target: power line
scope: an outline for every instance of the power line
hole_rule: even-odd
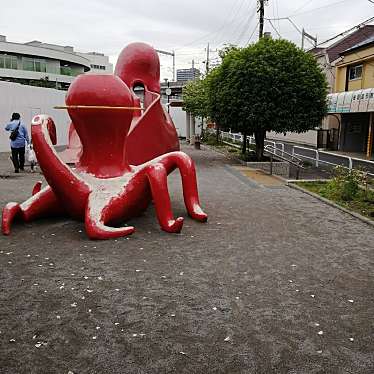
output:
[[[241,0],[237,0],[235,4],[231,8],[231,9],[229,17],[225,18],[225,20],[223,24],[217,29],[211,32],[207,33],[200,37],[188,43],[183,45],[179,48],[178,48],[175,50],[181,49],[188,46],[192,45],[201,40],[203,40],[212,35],[219,33],[225,28],[227,24],[229,24],[233,23],[234,19],[229,22],[227,21],[232,18],[233,12],[238,9],[236,5],[240,3],[238,2]],[[245,1],[243,0],[241,4]]]
[[[298,11],[304,8],[312,2],[314,0],[308,0],[308,1],[294,11],[290,16],[295,15],[293,14],[297,14]]]
[[[267,19],[267,20],[270,24],[273,29],[277,34],[280,38],[282,38],[281,34],[280,34],[273,24],[270,19]]]
[[[255,33],[259,24],[259,20],[256,24],[254,29],[245,45],[248,46],[250,44],[251,40]]]
[[[277,17],[278,19],[279,17],[279,5],[278,0],[275,0],[276,9]],[[278,29],[280,32],[280,21],[278,21]]]
[[[245,4],[246,0],[243,0],[239,3],[241,4],[237,7],[232,8],[237,10],[236,11],[236,12],[232,14],[232,16],[227,19],[231,21],[230,22],[226,22],[226,24],[224,28],[219,31],[221,32],[217,33],[216,38],[213,39],[213,41],[221,40],[222,37],[225,37],[225,33],[224,32],[227,26],[231,25],[236,19],[242,9],[243,5]]]
[[[247,33],[248,29],[248,25],[252,22],[250,22],[251,20],[255,15],[257,11],[256,7],[255,7],[252,12],[253,13],[248,13],[248,14],[243,26],[244,26],[242,31],[239,36],[236,40],[237,40],[235,44],[239,45],[241,40],[242,40],[243,36]]]
[[[301,12],[294,14],[292,14],[292,17],[294,17],[298,16],[302,14],[305,14],[313,12],[318,10],[323,9],[337,5],[348,1],[353,1],[351,0],[340,0],[340,1],[320,7],[311,9],[307,11]]]
[[[347,30],[342,32],[343,33],[337,34],[337,35],[322,42],[317,44],[317,47],[321,45],[329,42],[341,36],[343,36],[348,33],[356,29],[358,29],[362,26],[374,20],[374,17],[372,17],[368,19],[353,27]]]

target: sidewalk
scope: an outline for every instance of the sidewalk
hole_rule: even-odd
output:
[[[183,203],[180,178],[177,173],[171,174],[169,187],[175,214],[186,217],[181,235],[161,232],[152,207],[141,217],[128,222],[136,227],[136,232],[129,238],[105,241],[91,241],[86,238],[83,224],[69,219],[47,219],[27,224],[17,222],[10,237],[0,236],[0,370],[2,374],[107,373],[113,374],[138,373],[231,373],[351,373],[370,374],[374,372],[374,349],[373,340],[374,290],[373,229],[360,221],[307,195],[283,185],[271,186],[249,178],[234,167],[220,154],[206,150],[197,151],[188,146],[183,148],[196,160],[201,202],[209,217],[208,223],[202,224],[188,219]],[[26,173],[13,178],[0,179],[0,205],[10,201],[24,201],[31,193],[32,186],[41,175]],[[0,174],[8,170],[8,160],[0,158]]]

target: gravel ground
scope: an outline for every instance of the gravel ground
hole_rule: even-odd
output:
[[[130,222],[138,231],[129,238],[98,242],[87,240],[82,223],[66,219],[51,219],[15,225],[11,237],[0,236],[0,374],[6,374],[159,373],[287,373],[291,374],[334,373],[374,373],[374,258],[373,229],[360,221],[303,193],[284,186],[264,187],[239,175],[222,155],[206,150],[197,151],[185,148],[197,162],[201,202],[209,217],[208,223],[202,224],[186,218],[181,235],[161,232],[152,207],[141,217]],[[25,172],[14,178],[0,178],[0,202],[2,206],[9,201],[22,201],[30,195],[33,184],[41,176]],[[179,175],[175,173],[169,179],[175,214],[185,216]],[[0,156],[0,174],[6,175],[11,168],[5,155]]]

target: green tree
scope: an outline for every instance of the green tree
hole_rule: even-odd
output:
[[[197,117],[201,117],[202,118],[206,117],[208,113],[207,108],[208,107],[207,103],[207,99],[206,80],[195,80],[187,83],[183,90],[183,103],[184,101],[183,109]]]
[[[259,160],[263,157],[265,135],[267,131],[284,132],[289,131],[301,133],[310,130],[319,125],[327,110],[326,100],[327,88],[325,77],[312,55],[298,48],[291,42],[284,40],[273,40],[269,38],[262,38],[259,42],[242,49],[231,49],[224,56],[222,64],[207,77],[208,93],[208,110],[212,118],[216,119],[224,126],[242,132],[245,139],[248,134],[254,134],[256,141],[256,153]],[[243,147],[243,152],[247,151],[245,141]]]

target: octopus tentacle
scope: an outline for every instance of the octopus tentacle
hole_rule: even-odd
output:
[[[15,219],[18,218],[25,222],[29,222],[35,219],[48,216],[57,216],[65,214],[65,210],[61,206],[54,193],[51,188],[48,186],[38,192],[34,193],[35,188],[34,186],[33,194],[34,195],[21,204],[14,202],[10,202],[3,208],[2,221],[2,232],[6,235],[10,234],[12,224]]]
[[[132,234],[135,230],[135,228],[131,226],[118,228],[107,226],[106,224],[110,217],[103,215],[104,208],[106,211],[110,211],[110,209],[106,209],[110,202],[103,204],[98,203],[97,196],[91,194],[88,199],[86,207],[85,216],[85,226],[87,234],[90,239],[94,239],[101,240],[121,237],[126,236]]]
[[[32,196],[38,193],[39,192],[40,192],[42,184],[42,181],[38,181],[34,186],[32,192]]]
[[[198,195],[197,183],[195,166],[193,160],[186,154],[182,152],[171,152],[160,158],[159,163],[164,165],[168,174],[176,168],[178,168],[181,174],[183,190],[184,200],[189,216],[194,219],[202,222],[206,222],[208,216],[201,208]]]
[[[21,211],[20,204],[19,204],[15,202],[10,202],[6,204],[7,205],[3,208],[2,215],[2,233],[5,235],[9,235],[11,230],[11,225],[17,215],[19,215]]]
[[[89,192],[89,188],[79,176],[75,173],[65,164],[61,160],[52,146],[51,135],[54,125],[52,118],[45,115],[38,115],[33,118],[31,129],[32,136],[35,152],[41,168],[49,184],[59,197],[73,217],[80,218],[84,216],[85,205]],[[72,198],[71,191],[74,191],[74,197]]]
[[[167,232],[177,233],[181,231],[183,224],[183,218],[181,217],[174,219],[173,216],[170,199],[167,183],[167,173],[165,167],[161,163],[157,163],[150,166],[146,169],[146,174],[148,178],[150,184],[152,195],[154,201],[156,212],[157,217],[160,225],[163,230]]]

